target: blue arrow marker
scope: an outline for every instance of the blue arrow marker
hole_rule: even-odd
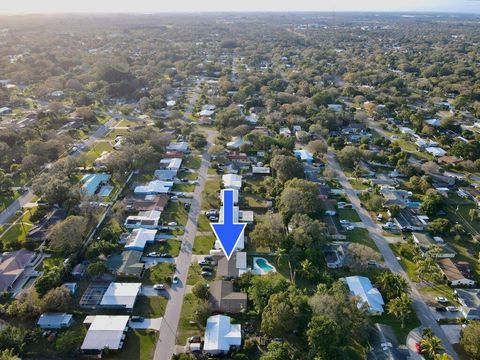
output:
[[[212,223],[210,224],[216,236],[219,241],[227,259],[229,260],[245,228],[246,224],[238,223],[233,223],[234,204],[233,195],[234,191],[230,189],[222,190],[223,200],[223,223]]]

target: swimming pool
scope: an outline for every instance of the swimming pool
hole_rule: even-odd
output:
[[[262,275],[267,274],[271,272],[276,272],[276,270],[274,266],[269,263],[267,259],[260,257],[254,257],[253,260],[254,267],[254,271],[258,274]]]

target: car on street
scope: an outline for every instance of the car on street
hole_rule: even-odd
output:
[[[154,286],[153,284],[153,289],[156,290],[165,290],[165,285],[163,284],[155,284]]]
[[[447,311],[452,312],[457,312],[460,310],[454,306],[447,306],[446,309]]]
[[[439,297],[435,297],[435,301],[437,301],[439,303],[447,303],[448,301],[448,299],[447,298],[442,296],[437,296]]]

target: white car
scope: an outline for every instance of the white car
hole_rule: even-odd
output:
[[[351,224],[350,223],[350,221],[346,220],[340,220],[340,224],[347,225]]]
[[[446,307],[447,311],[452,312],[457,312],[460,310],[454,306],[448,306]]]
[[[155,284],[154,286],[153,284],[153,289],[156,290],[163,290],[165,289],[165,285],[163,284]]]
[[[166,225],[171,226],[177,226],[177,223],[175,222],[170,222]]]
[[[174,276],[173,276],[172,280],[172,284],[177,284],[179,281],[178,277],[176,275]]]
[[[440,297],[435,297],[435,300],[439,303],[447,303],[448,301],[448,299],[442,296],[438,296]]]
[[[344,227],[347,231],[351,231],[354,230],[354,226],[350,225],[345,225]]]

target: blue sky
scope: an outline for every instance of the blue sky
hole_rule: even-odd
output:
[[[480,13],[480,0],[339,0],[333,1],[309,0],[187,0],[99,0],[0,0],[0,13],[45,13],[86,12],[130,12],[145,13],[168,12],[227,11],[367,11],[419,11]]]

